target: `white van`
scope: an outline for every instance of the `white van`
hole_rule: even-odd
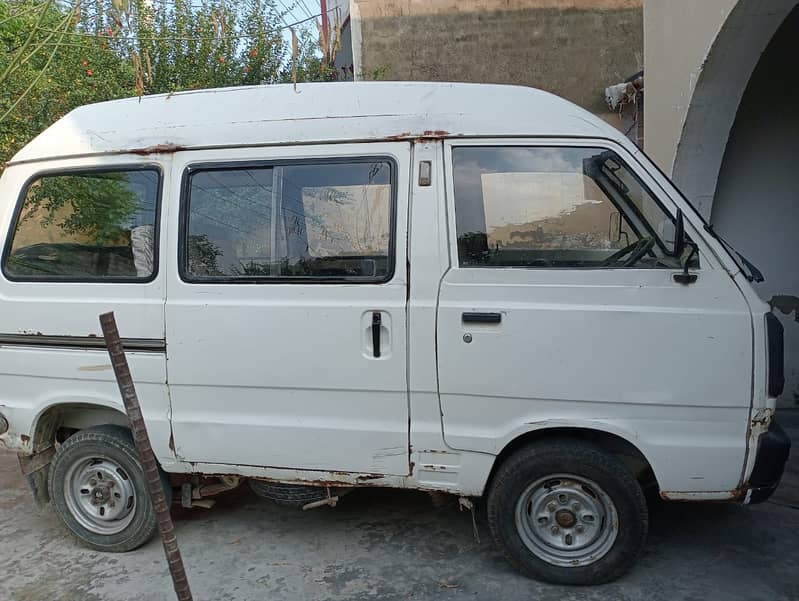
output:
[[[156,456],[185,504],[248,480],[256,492],[286,504],[309,507],[334,502],[349,489],[366,486],[410,488],[484,499],[492,537],[515,567],[534,578],[579,585],[614,580],[633,565],[648,532],[647,486],[669,501],[764,501],[778,485],[790,444],[772,417],[782,386],[782,331],[723,242],[643,153],[609,125],[564,100],[533,89],[490,85],[403,83],[338,83],[207,90],[109,102],[78,108],[46,130],[9,162],[0,181],[0,232],[4,238],[0,296],[0,441],[16,452],[38,502],[50,501],[68,528],[93,549],[129,551],[149,540],[156,527],[97,316],[115,310]]]

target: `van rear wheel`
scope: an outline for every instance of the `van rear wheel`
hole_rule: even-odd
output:
[[[152,538],[157,530],[156,515],[148,494],[144,474],[130,432],[121,426],[104,425],[79,431],[64,442],[51,463],[48,480],[49,492],[55,511],[70,531],[85,545],[97,551],[124,552],[138,548]],[[168,504],[171,499],[171,490],[164,474],[162,474]]]
[[[515,567],[532,578],[557,584],[588,585],[605,583],[617,579],[632,567],[644,544],[648,527],[648,511],[641,487],[626,467],[613,456],[593,446],[580,441],[564,439],[529,446],[510,456],[499,468],[492,482],[487,501],[488,522],[495,542]]]

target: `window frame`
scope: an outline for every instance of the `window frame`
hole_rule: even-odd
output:
[[[549,137],[524,136],[492,137],[477,137],[449,142],[444,145],[445,171],[447,193],[452,199],[451,209],[453,214],[447,219],[451,229],[450,260],[458,269],[506,269],[546,271],[581,271],[622,270],[627,271],[644,270],[650,272],[673,271],[677,268],[637,266],[630,267],[594,265],[572,266],[527,266],[523,267],[512,265],[462,265],[458,244],[457,213],[457,200],[455,196],[454,150],[461,148],[498,148],[577,149],[599,150],[613,153],[640,184],[643,189],[672,221],[676,220],[676,206],[671,198],[666,195],[673,205],[671,211],[662,197],[654,193],[651,184],[646,181],[652,177],[645,172],[641,173],[642,166],[629,151],[611,139],[579,136]],[[673,257],[672,253],[666,251],[663,247],[664,242],[653,232],[651,224],[641,215],[635,203],[630,203],[630,209],[641,221],[647,232],[655,236],[657,245],[663,252],[665,256]],[[616,204],[616,200],[603,192],[621,215],[626,220],[625,212]],[[630,223],[637,236],[641,236],[634,224]],[[701,264],[691,269],[695,271],[701,269]],[[696,261],[700,260],[698,253]]]
[[[396,271],[397,216],[399,167],[395,158],[385,154],[369,155],[331,157],[316,157],[288,159],[211,161],[192,163],[185,167],[181,176],[178,223],[177,251],[178,273],[180,281],[188,284],[227,285],[255,284],[259,285],[278,284],[347,284],[376,285],[388,283],[394,278]],[[383,162],[389,165],[390,190],[388,264],[389,268],[385,276],[377,277],[368,276],[318,277],[294,276],[228,276],[196,277],[189,272],[187,247],[190,218],[190,203],[191,177],[199,172],[285,167],[322,164],[326,165],[368,163]]]
[[[6,234],[0,266],[3,276],[7,281],[21,283],[61,283],[122,284],[148,284],[156,280],[160,271],[160,245],[164,175],[162,166],[157,163],[122,163],[97,166],[83,166],[47,169],[35,172],[25,180],[15,203],[14,212]],[[53,276],[16,276],[9,273],[7,267],[20,218],[31,185],[44,177],[61,176],[86,175],[121,172],[134,172],[137,171],[151,171],[157,174],[157,189],[155,198],[153,268],[151,275],[145,278],[134,276],[95,277]]]

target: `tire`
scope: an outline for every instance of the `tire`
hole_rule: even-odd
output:
[[[149,496],[142,467],[130,432],[122,426],[104,425],[81,430],[66,440],[56,454],[50,466],[48,482],[50,496],[55,510],[70,532],[86,546],[95,550],[110,552],[125,552],[133,550],[148,542],[157,531],[156,515]],[[171,490],[166,475],[161,472],[168,505],[171,502]]]
[[[565,439],[528,446],[510,456],[498,469],[492,481],[487,500],[487,518],[494,541],[512,565],[531,578],[555,584],[578,585],[594,585],[615,581],[633,566],[644,545],[648,528],[648,510],[641,487],[626,467],[614,457],[598,448],[578,440]]]
[[[260,497],[270,500],[279,505],[284,507],[301,508],[309,503],[320,501],[328,498],[327,488],[323,487],[301,485],[297,485],[256,480],[249,480],[249,484],[254,493]],[[331,489],[331,495],[336,493]]]

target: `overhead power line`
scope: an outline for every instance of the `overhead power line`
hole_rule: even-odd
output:
[[[237,34],[221,36],[204,37],[188,36],[122,36],[100,35],[92,33],[76,32],[64,32],[54,31],[43,28],[39,30],[45,33],[56,33],[62,35],[77,37],[95,38],[107,40],[134,41],[216,41],[232,39],[259,38],[262,34]],[[279,31],[292,28],[315,19],[321,17],[322,13],[312,15],[307,18],[279,27],[274,28],[273,31]],[[335,9],[329,9],[328,12]]]
[[[289,26],[286,20],[285,16],[290,13],[290,11],[282,0],[276,0],[276,7],[280,13],[280,18],[284,25]]]
[[[313,14],[311,10],[310,10],[305,2],[305,0],[296,0],[296,2],[309,17],[309,18],[313,18]],[[319,15],[315,15],[317,16],[321,16],[321,14]]]

